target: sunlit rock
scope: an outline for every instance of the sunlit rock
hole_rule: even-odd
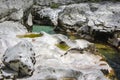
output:
[[[63,7],[56,9],[49,8],[45,8],[40,10],[36,12],[34,12],[34,18],[35,18],[34,22],[38,24],[40,24],[44,25],[42,24],[47,25],[45,24],[50,25],[57,26],[58,24],[58,14],[65,8]]]
[[[26,41],[21,41],[23,42],[20,42],[16,45],[10,48],[8,48],[3,56],[3,59],[2,60],[4,64],[10,68],[15,71],[20,75],[18,76],[27,75],[32,75],[32,74],[34,70],[34,65],[36,60],[35,59],[35,54],[33,50],[32,45],[30,42]]]
[[[108,40],[108,38],[110,38],[114,36],[112,35],[116,32],[119,32],[120,30],[120,18],[119,20],[120,14],[119,15],[120,9],[119,7],[120,5],[119,1],[118,3],[116,3],[108,2],[104,2],[104,4],[96,3],[87,3],[73,4],[66,6],[64,10],[59,14],[59,25],[60,29],[61,29],[65,32],[73,32],[79,35],[80,35],[80,37],[92,40],[93,37],[95,41],[96,40],[99,40],[104,42]]]
[[[27,78],[28,80],[39,79],[47,80],[48,79],[62,80],[71,78],[77,80],[98,80],[96,79],[103,80],[116,80],[115,75],[113,70],[108,64],[105,60],[103,56],[99,55],[101,54],[96,51],[94,44],[89,42],[85,40],[79,40],[81,39],[75,40],[71,40],[66,37],[66,36],[59,34],[50,35],[46,33],[42,32],[43,36],[32,39],[27,37],[26,39],[32,43],[33,47],[34,50],[36,54],[35,58],[36,58],[35,70],[32,77]],[[23,80],[25,79],[24,77]],[[59,47],[58,45],[59,43]]]
[[[4,21],[8,20],[19,21],[23,19],[23,17],[28,16],[23,13],[26,12],[26,13],[30,11],[28,10],[33,4],[33,0],[0,0],[0,19],[3,19],[4,18],[3,22]]]
[[[1,23],[0,24],[0,55],[1,53],[0,57],[1,59],[1,57],[4,53],[7,48],[15,45],[21,40],[17,38],[16,35],[23,34],[25,34],[27,31],[28,30],[24,27],[26,26],[24,26],[18,22],[9,21],[5,21]]]

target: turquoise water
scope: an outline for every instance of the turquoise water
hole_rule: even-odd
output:
[[[32,33],[33,32],[39,32],[43,31],[50,34],[54,34],[55,33],[53,29],[55,28],[51,26],[47,26],[37,25],[33,25]]]

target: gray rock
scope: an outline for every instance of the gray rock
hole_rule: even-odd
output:
[[[11,14],[9,17],[9,19],[14,21],[18,21],[22,19],[24,15],[24,13],[22,9],[19,10],[19,11],[12,13]]]
[[[1,69],[1,74],[3,78],[4,79],[8,79],[12,80],[17,78],[18,74],[17,72],[4,67],[4,68]]]
[[[41,9],[39,12],[38,10],[36,14],[35,12],[35,17],[34,15],[35,18],[34,22],[38,24],[50,25],[57,26],[58,24],[58,15],[64,8],[65,7],[60,7],[62,8],[56,9],[47,8]]]
[[[5,18],[3,17],[7,17],[7,19],[12,20],[10,19],[15,20],[21,20],[22,19],[24,14],[22,14],[33,5],[33,0],[0,0],[0,19]]]
[[[120,50],[120,32],[119,34],[115,34],[113,38],[109,38],[108,41],[108,43],[114,46]]]
[[[74,0],[35,0],[36,4],[42,6],[49,6],[53,4],[53,5],[56,4],[61,4],[61,5],[65,4],[74,3]]]
[[[94,44],[82,39],[72,40],[69,39],[65,36],[61,34],[56,34],[50,35],[44,32],[42,32],[43,36],[34,38],[21,38],[24,39],[24,40],[16,45],[15,46],[15,41],[12,42],[14,43],[13,47],[8,48],[5,53],[2,59],[2,60],[6,66],[10,67],[13,71],[14,72],[15,70],[15,75],[14,73],[10,73],[7,69],[7,71],[2,70],[6,73],[3,75],[13,77],[20,71],[22,72],[19,72],[23,75],[31,75],[31,72],[32,71],[35,70],[32,76],[30,77],[24,77],[17,80],[31,80],[42,79],[40,80],[53,79],[59,80],[68,79],[72,79],[70,78],[77,80],[81,79],[82,80],[97,80],[99,77],[99,80],[107,80],[108,78],[111,80],[113,80],[111,77],[113,78],[115,75],[113,70],[99,53],[96,52],[95,46]],[[106,77],[102,72],[101,70],[105,70],[108,72],[108,76],[109,74],[113,74],[109,77],[109,75],[106,79]],[[8,39],[7,43],[12,43],[11,39]],[[32,49],[34,50],[35,54],[34,56],[33,52]],[[28,70],[29,68],[31,71],[29,73]],[[4,44],[7,42],[0,42]],[[34,63],[36,59],[36,63],[34,66]],[[32,61],[30,57],[32,57],[33,60]],[[61,46],[66,46],[64,47],[59,47]],[[32,47],[31,45],[30,43],[32,43]],[[1,50],[3,49],[1,48],[0,48]],[[26,67],[23,66],[26,65]],[[19,39],[16,41],[17,42]],[[23,41],[26,40],[28,41]]]
[[[104,34],[105,32],[106,36],[109,36],[109,38],[111,34],[115,34],[113,33],[120,30],[120,18],[119,20],[120,14],[119,15],[120,11],[120,5],[119,1],[118,3],[109,3],[111,2],[107,3],[107,2],[103,4],[97,3],[86,3],[74,4],[66,6],[64,10],[60,13],[59,18],[59,25],[57,26],[62,26],[61,29],[62,27],[64,31],[67,31],[67,29],[73,30],[77,32],[77,34],[82,33],[82,34],[86,34],[91,36],[94,37],[94,31],[96,34],[100,33]],[[96,35],[99,36],[101,35]]]
[[[24,34],[27,33],[27,29],[24,27],[26,26],[24,26],[18,22],[9,21],[5,21],[1,23],[0,24],[0,55],[1,53],[0,57],[0,59],[8,47],[10,47],[15,45],[21,40],[16,37],[16,36],[20,34]]]
[[[18,34],[22,34],[23,32],[23,34],[27,32],[27,31],[26,27],[21,24],[22,23],[11,21],[5,21],[1,23],[0,24],[0,35],[13,35],[16,36]],[[12,37],[13,36],[11,36],[11,37]]]
[[[89,5],[84,3],[82,4],[74,4],[64,7],[66,8],[62,11],[64,12],[61,12],[60,16],[59,14],[59,19],[61,26],[67,26],[67,24],[69,28],[70,27],[74,26],[77,22],[81,22],[82,23],[86,22],[86,18],[87,20],[85,13],[86,11],[86,13],[90,11]]]
[[[100,2],[109,1],[107,0],[35,0],[36,5],[44,6],[48,6],[56,4],[61,5],[76,4],[74,3],[78,4],[76,3],[87,2]],[[111,1],[120,1],[118,0],[108,0]]]
[[[32,45],[30,42],[26,41],[22,41],[20,42],[16,45],[10,48],[8,48],[3,56],[3,59],[2,60],[4,64],[13,70],[17,72],[18,72],[19,75],[32,75],[32,74],[34,70],[35,58],[35,54],[33,50]]]
[[[30,27],[31,26],[33,25],[32,18],[32,14],[30,13],[28,17],[27,23]]]

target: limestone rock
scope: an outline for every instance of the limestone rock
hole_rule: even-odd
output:
[[[34,75],[26,79],[29,79],[27,80],[40,79],[45,80],[49,79],[53,79],[58,80],[71,78],[71,76],[73,80],[75,79],[76,80],[98,80],[96,79],[103,80],[114,80],[111,78],[115,77],[114,71],[113,70],[108,64],[105,60],[104,62],[104,57],[102,56],[98,53],[96,51],[94,44],[89,42],[85,40],[78,40],[72,41],[65,36],[60,34],[49,35],[49,34],[42,32],[43,36],[34,38],[34,39],[29,38],[25,38],[28,40],[32,43],[34,51],[35,51],[36,55],[36,59],[35,70],[33,74]],[[25,79],[27,78],[23,78],[23,80]],[[111,74],[111,76],[108,75]],[[102,73],[105,72],[107,73]]]
[[[4,68],[1,69],[1,73],[2,79],[11,79],[12,80],[17,78],[18,74],[16,71],[11,70],[4,67]]]
[[[62,5],[75,4],[75,3],[78,4],[76,3],[89,2],[96,2],[105,1],[109,1],[107,0],[35,0],[36,5],[44,6],[48,6],[56,4]],[[120,1],[118,0],[108,0],[111,1]]]
[[[31,26],[33,25],[32,18],[32,14],[30,13],[28,17],[27,23],[30,27]]]
[[[11,19],[16,21],[17,20],[21,20],[23,18],[24,14],[22,14],[26,11],[28,11],[28,10],[33,4],[33,0],[0,0],[0,19],[2,19],[6,17],[5,21],[6,20],[11,20]]]
[[[74,3],[75,0],[66,0],[68,1],[64,0],[37,0],[35,1],[37,5],[44,6],[49,6],[53,4],[54,5],[55,4],[59,4],[64,5],[65,4]]]
[[[62,7],[58,9],[55,9],[47,8],[41,9],[39,12],[38,10],[36,14],[35,12],[35,17],[34,15],[35,19],[34,22],[38,24],[42,24],[49,25],[57,26],[58,24],[58,14],[65,8]]]
[[[15,45],[21,40],[17,38],[16,35],[21,34],[25,34],[27,31],[28,30],[24,27],[26,26],[24,26],[18,22],[9,21],[5,21],[1,23],[0,24],[0,55],[1,53],[0,58],[1,58],[7,48]]]
[[[120,33],[118,32],[116,32],[112,38],[109,38],[107,42],[111,45],[115,47],[119,50],[120,50]]]
[[[92,37],[101,36],[101,34],[102,34],[106,35],[101,38],[105,37],[103,38],[105,39],[107,37],[111,37],[112,34],[114,34],[114,32],[118,32],[120,29],[120,18],[119,20],[120,14],[119,15],[120,11],[120,7],[119,9],[120,4],[119,2],[117,3],[111,3],[107,2],[103,4],[97,3],[86,3],[74,4],[66,6],[64,10],[60,13],[59,18],[59,27],[60,25],[62,29],[63,28],[64,31],[69,31],[67,30],[74,31],[78,34],[79,34],[83,36],[84,34],[92,36]]]
[[[18,22],[9,21],[5,21],[1,23],[0,24],[0,35],[15,35],[23,33],[23,34],[27,32],[26,28],[24,27],[26,26],[24,26]]]
[[[3,59],[2,60],[4,64],[13,70],[18,72],[19,75],[32,75],[32,74],[34,70],[35,58],[35,54],[32,47],[31,43],[27,41],[22,41],[20,42],[16,45],[10,48],[8,48],[3,56]]]
[[[14,21],[18,21],[22,19],[24,15],[23,9],[18,10],[20,11],[15,12],[10,15],[9,19]]]
[[[63,24],[64,27],[64,23],[66,25],[72,26],[76,24],[76,23],[80,21],[84,23],[85,21],[86,23],[86,17],[84,13],[87,12],[89,12],[89,5],[84,3],[82,4],[74,4],[64,7],[66,8],[62,11],[64,12],[60,12],[62,13],[59,15],[60,24]]]
[[[38,37],[30,38],[28,37],[24,38],[20,38],[24,40],[23,41],[14,46],[7,49],[3,57],[3,61],[5,65],[9,67],[14,71],[19,72],[20,70],[20,74],[27,75],[31,75],[31,71],[35,70],[32,76],[30,77],[18,79],[19,80],[34,80],[39,79],[43,80],[52,79],[58,80],[65,79],[69,79],[71,78],[77,80],[98,80],[96,79],[103,80],[116,80],[115,75],[113,70],[108,64],[105,60],[103,56],[102,56],[97,52],[96,51],[94,44],[82,39],[73,40],[67,39],[69,38],[61,34],[56,34],[50,35],[44,32],[41,32],[42,36]],[[36,59],[36,64],[34,65],[35,61]],[[7,73],[11,75],[13,73]],[[33,54],[35,51],[35,55]],[[30,44],[31,42],[32,44],[32,45]],[[25,64],[26,66],[26,67],[24,66]],[[11,76],[12,77],[14,74]],[[27,59],[27,63],[26,61]]]

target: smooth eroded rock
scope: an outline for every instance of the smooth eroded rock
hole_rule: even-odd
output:
[[[96,52],[95,45],[85,40],[77,39],[79,40],[71,40],[67,37],[63,35],[59,34],[49,35],[49,34],[42,32],[43,36],[34,38],[35,39],[27,38],[25,39],[29,40],[32,44],[36,54],[36,59],[35,70],[32,76],[26,79],[31,80],[35,79],[48,80],[50,79],[55,80],[59,80],[70,79],[70,78],[78,80],[110,80],[116,79],[115,76],[113,69],[111,68],[105,60],[104,57],[99,54],[101,53]],[[102,73],[105,72],[107,73]],[[25,79],[24,77],[23,80]]]
[[[27,33],[27,29],[25,28],[26,27],[21,24],[22,23],[17,22],[9,21],[5,21],[1,23],[0,24],[0,55],[1,53],[0,57],[0,59],[8,47],[10,47],[15,45],[21,40],[17,38],[16,35],[23,34]]]
[[[34,70],[35,58],[35,54],[33,50],[32,45],[30,42],[24,40],[24,41],[19,42],[18,44],[10,48],[8,48],[3,56],[3,59],[2,60],[5,65],[15,71],[17,71],[20,76],[25,75],[32,75],[32,74]]]

